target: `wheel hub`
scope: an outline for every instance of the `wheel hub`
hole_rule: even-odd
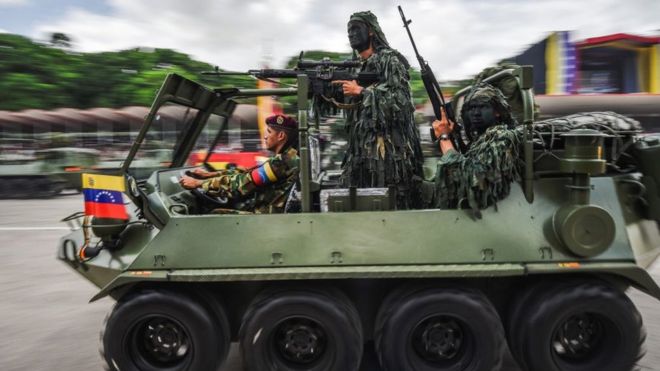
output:
[[[463,332],[460,326],[454,319],[444,316],[436,316],[423,321],[414,328],[412,341],[414,348],[421,357],[426,360],[432,362],[446,361],[455,358],[461,350],[464,342],[464,337]]]
[[[553,347],[559,355],[570,358],[583,358],[589,355],[598,345],[602,336],[602,325],[597,317],[586,313],[572,316],[560,326],[553,339]]]
[[[177,324],[169,320],[161,318],[158,318],[147,321],[143,328],[143,338],[144,348],[148,356],[160,362],[175,362],[185,357],[189,349],[188,338],[184,330]]]
[[[285,360],[298,364],[308,364],[313,362],[320,358],[325,349],[326,339],[324,330],[314,321],[299,318],[295,318],[286,321],[280,325],[277,334],[276,345],[280,353]]]

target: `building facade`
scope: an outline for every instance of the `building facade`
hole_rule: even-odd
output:
[[[641,36],[621,33],[575,41],[571,40],[570,31],[552,33],[546,38],[512,59],[517,64],[534,66],[534,88],[536,94],[554,95],[577,94],[599,94],[616,93],[620,94],[643,93],[660,94],[660,37]]]

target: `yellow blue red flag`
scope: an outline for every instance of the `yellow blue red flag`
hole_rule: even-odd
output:
[[[116,176],[93,174],[82,174],[82,185],[85,202],[85,214],[101,218],[110,218],[127,220],[128,216],[124,205],[122,193],[125,191],[125,184],[124,177],[120,176]]]

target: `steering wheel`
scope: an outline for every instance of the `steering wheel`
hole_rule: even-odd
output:
[[[189,191],[200,201],[200,205],[208,211],[218,208],[225,208],[229,207],[231,203],[228,197],[216,196],[212,196],[208,194],[199,188],[196,188]]]

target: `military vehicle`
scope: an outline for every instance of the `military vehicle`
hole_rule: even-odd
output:
[[[122,168],[127,172],[160,109],[169,103],[189,107],[196,115],[182,131],[172,153],[171,165],[141,181],[126,173],[125,180],[130,220],[82,219],[81,212],[65,218],[73,230],[59,241],[58,258],[101,289],[91,300],[112,296],[117,302],[108,317],[101,338],[103,357],[112,370],[216,370],[224,363],[230,343],[237,340],[246,370],[358,370],[365,345],[372,343],[383,370],[499,370],[508,348],[524,370],[628,370],[641,355],[645,336],[641,316],[624,291],[632,286],[660,300],[660,289],[643,267],[656,258],[660,244],[660,171],[656,164],[660,151],[660,139],[631,132],[602,133],[583,129],[563,134],[533,132],[530,66],[497,72],[489,81],[513,75],[525,102],[522,180],[507,198],[481,211],[481,220],[468,209],[394,210],[393,189],[332,189],[323,183],[315,127],[308,125],[308,83],[305,74],[298,76],[297,88],[257,89],[210,89],[176,74],[167,77]],[[212,213],[227,202],[201,192],[184,190],[177,181],[190,168],[184,166],[190,152],[205,147],[211,152],[238,100],[263,95],[298,95],[301,169],[297,196],[289,198],[302,212],[268,215]],[[626,168],[609,155],[616,149],[625,153]],[[88,249],[87,259],[78,259],[80,248]],[[621,139],[630,145],[618,146]]]
[[[98,161],[99,155],[98,150],[78,148],[61,147],[29,151],[14,151],[0,155],[0,198],[39,198],[52,197],[59,194],[65,189],[81,189],[81,172],[90,170]]]

